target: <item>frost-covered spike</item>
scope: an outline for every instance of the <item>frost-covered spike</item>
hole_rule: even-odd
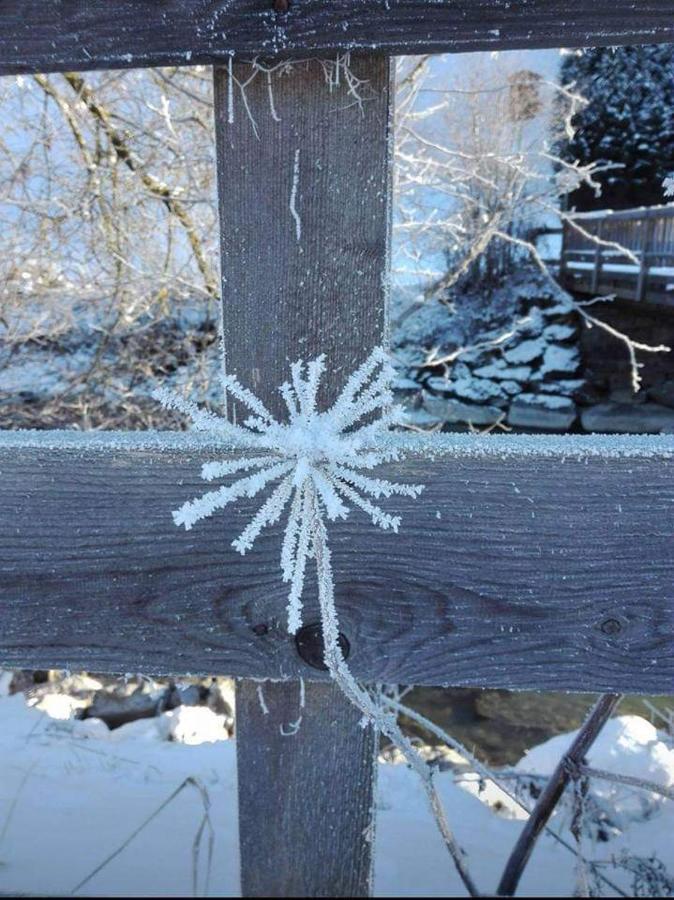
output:
[[[382,438],[386,437],[391,426],[399,425],[405,421],[405,410],[400,406],[394,403],[386,407],[386,408],[375,422],[355,428],[349,432],[349,436],[357,446],[362,447],[376,446],[381,447]]]
[[[355,395],[363,389],[372,377],[378,365],[387,360],[387,356],[383,348],[379,347],[374,349],[369,356],[354,373],[350,376],[335,403],[329,412],[340,427],[344,415],[350,411]]]
[[[269,426],[269,423],[263,419],[257,416],[251,416],[244,420],[243,424],[248,430],[264,433]]]
[[[311,551],[312,529],[312,518],[311,514],[314,492],[311,482],[307,481],[304,492],[304,497],[296,551],[294,557],[294,565],[287,607],[288,615],[288,627],[289,633],[294,634],[302,625],[302,600],[306,563]]]
[[[243,436],[243,430],[221,418],[208,410],[202,409],[198,405],[163,387],[159,387],[152,392],[152,396],[166,409],[175,410],[189,416],[195,426],[195,430],[204,431],[216,431],[229,434],[234,433],[238,436]]]
[[[283,582],[291,581],[294,567],[294,557],[301,521],[305,487],[304,483],[295,489],[283,540],[281,552],[281,565]]]
[[[245,405],[249,410],[265,421],[269,422],[273,422],[274,418],[261,401],[253,392],[243,386],[234,375],[222,375],[222,385],[225,391]]]
[[[392,367],[384,363],[382,370],[370,384],[354,398],[348,410],[343,415],[341,420],[343,428],[347,428],[371,412],[377,409],[384,410],[393,403],[393,396],[390,390],[390,385],[394,375]]]
[[[289,382],[284,382],[279,389],[288,411],[289,417],[292,420],[299,414],[298,401]]]
[[[177,510],[173,512],[173,518],[176,525],[183,525],[187,531],[198,521],[211,515],[217,510],[244,496],[253,497],[270,482],[287,473],[292,467],[292,462],[284,462],[240,479],[229,486],[224,486],[217,490],[209,492],[193,500],[187,502]]]
[[[307,375],[305,383],[305,395],[307,408],[306,415],[312,415],[316,413],[316,405],[318,389],[321,377],[325,369],[325,354],[322,354],[307,364]]]
[[[350,464],[368,470],[376,467],[387,461],[398,459],[401,457],[401,450],[392,447],[383,450],[359,451],[355,450],[350,453],[344,453],[340,455],[342,460],[345,464]]]
[[[336,484],[340,492],[369,515],[373,523],[384,530],[392,529],[396,534],[402,519],[398,516],[392,516],[360,495],[345,482],[336,479]]]
[[[387,497],[394,495],[406,496],[414,498],[418,497],[424,489],[424,485],[416,485],[392,482],[382,479],[375,479],[365,476],[354,470],[340,465],[331,465],[330,471],[339,478],[377,498],[382,496]]]
[[[302,415],[306,413],[306,402],[304,376],[303,377],[304,364],[304,360],[298,360],[291,365],[291,378],[294,391],[299,407],[299,411]]]
[[[278,457],[274,456],[259,456],[261,457],[243,458],[231,460],[215,461],[204,463],[201,470],[201,475],[202,479],[209,481],[245,470],[274,464],[278,462]]]
[[[253,546],[255,540],[266,526],[273,524],[281,517],[293,490],[293,482],[292,475],[289,475],[279,484],[258,511],[255,516],[237,539],[232,542],[232,546],[243,555]]]
[[[348,509],[337,494],[336,489],[330,478],[325,475],[319,468],[312,468],[310,471],[310,476],[325,507],[327,518],[332,521],[340,518],[345,519],[348,514]]]

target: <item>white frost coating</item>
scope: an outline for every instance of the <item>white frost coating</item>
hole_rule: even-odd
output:
[[[295,152],[293,171],[293,178],[289,203],[290,211],[295,223],[296,237],[299,243],[301,240],[301,220],[298,212],[296,208],[297,193],[299,184],[300,168],[300,150],[298,147]]]
[[[234,81],[233,72],[233,58],[230,54],[228,65],[228,124],[234,124],[234,98],[233,85]]]
[[[387,513],[369,499],[398,495],[417,497],[423,488],[366,476],[362,471],[404,457],[403,448],[384,445],[390,428],[400,414],[393,405],[390,387],[394,374],[384,350],[377,348],[349,379],[332,408],[323,412],[317,408],[317,397],[326,362],[322,355],[307,364],[300,360],[291,366],[291,383],[285,383],[279,389],[288,410],[287,420],[278,422],[260,400],[229,374],[222,377],[224,392],[239,401],[253,414],[239,427],[164,390],[155,393],[164,406],[186,412],[201,430],[210,429],[235,440],[236,445],[262,454],[206,462],[200,471],[204,481],[245,472],[230,483],[189,501],[173,513],[174,522],[188,530],[199,521],[243,497],[254,497],[274,482],[279,482],[232,545],[241,555],[249,551],[264,528],[277,522],[291,504],[281,549],[280,563],[283,580],[290,584],[288,599],[288,630],[294,634],[302,624],[302,601],[307,561],[312,557],[314,505],[323,521],[347,517],[350,504],[363,510],[379,528],[398,530],[400,518]]]
[[[257,684],[257,694],[259,703],[261,710],[264,715],[269,715],[269,711],[264,697],[263,688],[262,684]]]
[[[674,458],[674,435],[569,434],[555,435],[518,435],[441,433],[413,434],[407,431],[381,432],[379,439],[404,456],[414,456],[453,460],[480,459],[508,460],[525,459],[543,459],[556,460],[596,458],[610,459],[631,458],[666,460]],[[239,450],[260,446],[246,429],[221,429],[210,431],[124,431],[0,430],[0,460],[4,451],[12,460],[20,456],[20,452],[32,450],[71,454],[75,456],[153,453],[191,456],[208,453],[233,454]],[[258,458],[252,453],[250,460]],[[240,457],[232,456],[231,462]]]

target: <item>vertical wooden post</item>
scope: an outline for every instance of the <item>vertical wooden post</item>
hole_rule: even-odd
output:
[[[603,248],[601,244],[597,243],[595,247],[594,266],[592,278],[591,290],[594,294],[598,292],[603,259]],[[603,226],[601,222],[597,225],[596,238],[601,239],[603,230]]]
[[[646,213],[646,217],[642,220],[640,242],[639,250],[640,254],[640,264],[635,295],[635,301],[642,302],[645,297],[648,275],[649,264],[648,257],[653,229],[653,220]]]
[[[566,258],[569,232],[569,225],[565,220],[562,224],[561,247],[560,251],[559,274],[559,279],[562,286],[566,286],[567,272],[568,267]]]
[[[289,363],[326,352],[329,372],[321,402],[334,400],[349,372],[386,338],[386,289],[390,222],[391,112],[390,61],[384,57],[351,57],[351,72],[358,78],[356,96],[349,92],[344,69],[332,87],[318,61],[294,65],[288,74],[272,76],[270,93],[267,75],[243,63],[215,70],[215,101],[223,283],[223,326],[227,368],[277,412],[282,412],[277,386],[289,377]],[[259,684],[243,681],[237,689],[238,783],[242,889],[244,896],[366,896],[370,890],[376,735],[358,727],[359,716],[333,684],[306,684],[304,709],[300,709],[300,683]],[[276,628],[284,625],[285,609],[273,610]],[[243,97],[237,82],[248,82]]]

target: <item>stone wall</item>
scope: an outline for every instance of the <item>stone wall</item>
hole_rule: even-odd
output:
[[[410,427],[461,431],[503,429],[521,432],[593,432],[674,433],[674,353],[640,353],[644,386],[636,396],[631,388],[629,360],[625,344],[599,327],[588,327],[570,305],[566,294],[539,285],[537,291],[523,290],[515,296],[512,311],[513,327],[485,328],[467,351],[449,344],[440,352],[421,352],[418,363],[410,353],[395,387],[407,410],[407,421]],[[592,308],[593,313],[640,342],[674,344],[674,315],[648,309],[609,304]],[[433,342],[440,347],[437,316],[433,318]]]

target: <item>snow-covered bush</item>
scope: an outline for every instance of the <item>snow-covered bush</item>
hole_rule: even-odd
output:
[[[586,97],[589,102],[577,110],[572,122],[574,128],[559,145],[559,154],[567,164],[609,163],[613,166],[595,177],[602,189],[599,196],[586,185],[580,185],[570,196],[571,205],[580,210],[607,208],[617,209],[661,204],[663,200],[663,180],[674,168],[674,47],[666,44],[627,47],[595,48],[566,54],[562,64],[561,79]]]

